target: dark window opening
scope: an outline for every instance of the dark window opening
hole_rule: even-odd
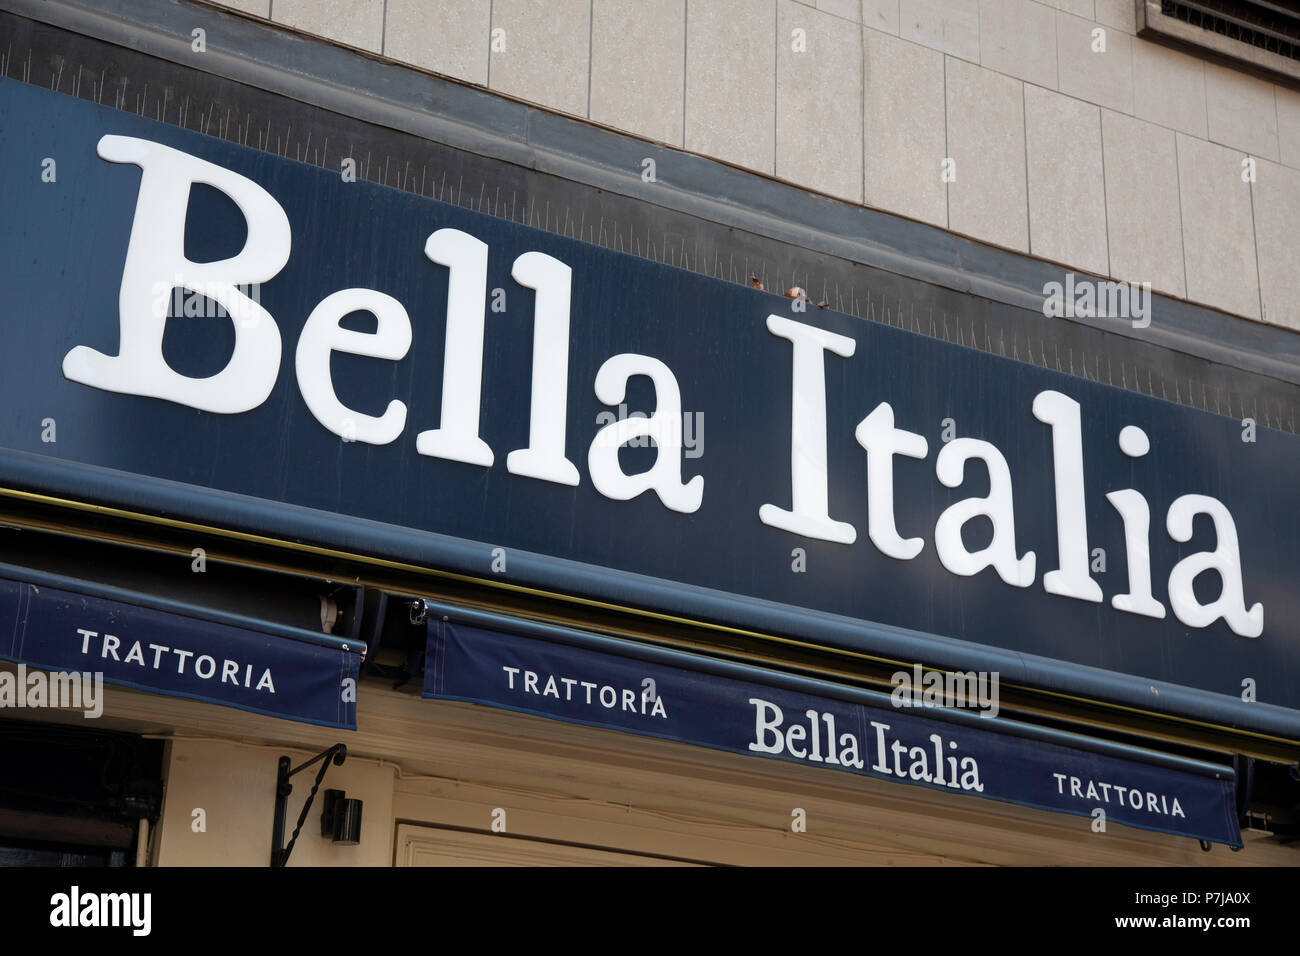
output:
[[[162,743],[135,735],[66,725],[32,723],[0,718],[0,757],[7,771],[0,780],[0,866],[134,866],[141,820],[157,822],[162,796]]]

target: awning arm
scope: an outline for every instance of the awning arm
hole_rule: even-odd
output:
[[[260,632],[333,649],[358,653],[363,659],[368,651],[366,642],[353,638],[343,638],[247,616],[72,577],[8,564],[0,563],[0,577],[46,587],[84,594],[103,599],[227,625],[250,631]]]

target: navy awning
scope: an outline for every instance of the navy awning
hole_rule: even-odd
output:
[[[894,706],[888,694],[468,609],[429,604],[424,697],[472,702],[570,722],[683,742],[746,755],[785,760],[1039,809],[1094,818],[1100,808],[1107,822],[1241,847],[1235,804],[1235,775],[1230,768],[952,708]]]
[[[364,644],[92,583],[0,565],[0,625],[0,658],[48,671],[102,675],[102,682],[228,706],[274,717],[344,729],[356,729],[356,682]]]

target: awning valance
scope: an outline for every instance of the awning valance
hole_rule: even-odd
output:
[[[489,613],[429,604],[424,697],[467,701],[575,723],[683,742],[735,753],[802,763],[917,786],[1092,818],[1102,809],[1108,822],[1236,846],[1242,845],[1234,803],[1235,777],[1230,768],[947,707],[894,706],[887,694],[538,623],[508,619]]]
[[[361,643],[262,622],[92,583],[4,566],[0,573],[24,577],[0,576],[0,658],[48,671],[103,676],[101,681],[166,695],[200,700],[285,719],[355,730],[357,670],[365,647]],[[25,687],[12,688],[25,697]]]

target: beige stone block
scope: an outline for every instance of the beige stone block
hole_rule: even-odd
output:
[[[1092,19],[1094,15],[1094,0],[1045,0],[1046,4],[1055,8],[1077,16]]]
[[[861,20],[864,25],[870,28],[895,35],[899,34],[900,12],[900,0],[861,0]]]
[[[593,0],[590,119],[645,137],[679,147],[683,142],[685,66],[685,6],[682,0]]]
[[[1137,117],[1201,138],[1207,138],[1207,123],[1204,61],[1181,52],[1136,38],[1133,44],[1134,112]]]
[[[209,0],[215,4],[269,19],[270,15],[270,0]]]
[[[1177,137],[1179,178],[1188,299],[1226,311],[1254,318],[1259,318],[1259,291],[1250,188],[1242,179],[1241,155],[1238,151],[1179,133]]]
[[[980,50],[979,35],[979,0],[900,0],[899,35],[903,38],[972,62],[978,62]]]
[[[865,179],[864,200],[869,205],[943,227],[947,227],[947,188],[941,177],[941,163],[945,155],[945,125],[944,54],[876,31],[864,29],[865,82],[864,127]]]
[[[384,0],[276,0],[270,12],[274,21],[310,34],[326,38],[336,42],[377,53],[381,52]]]
[[[532,0],[492,0],[492,43],[490,48],[489,85],[493,90],[533,103],[577,116],[587,116],[590,60],[590,0],[549,0],[544,5]]]
[[[1280,86],[1274,86],[1278,120],[1279,151],[1281,162],[1292,167],[1300,167],[1300,93]]]
[[[1297,266],[1300,247],[1300,170],[1260,160],[1257,165],[1253,199],[1262,315],[1264,321],[1300,331],[1300,270]]]
[[[1100,116],[1096,106],[1030,85],[1024,86],[1030,249],[1032,254],[1100,275],[1107,274],[1108,266]]]
[[[949,224],[951,230],[1019,251],[1028,251],[1028,229],[1022,82],[953,57],[946,58],[947,141],[949,154],[955,161],[955,181],[948,184]]]
[[[1057,55],[1055,13],[1051,9],[1031,0],[980,0],[980,63],[985,67],[1017,77],[1046,88],[1055,89],[1057,85]]]
[[[1234,69],[1207,62],[1205,66],[1205,75],[1208,121],[1208,139],[1244,151],[1256,156],[1274,160],[1279,158],[1278,142],[1277,111],[1272,84]]]
[[[816,0],[815,7],[819,10],[837,17],[857,23],[861,21],[862,8],[860,0]]]
[[[687,4],[685,147],[690,150],[770,175],[775,166],[776,57],[776,8],[770,0],[712,0]]]
[[[789,0],[778,0],[776,175],[804,187],[860,203],[863,196],[863,117],[861,29],[847,28],[841,19],[803,7]],[[803,31],[803,43],[796,31]]]
[[[482,85],[487,85],[491,10],[491,0],[387,0],[383,51],[386,56],[453,78]]]
[[[1126,282],[1150,282],[1154,290],[1182,298],[1186,296],[1186,278],[1184,270],[1177,153],[1174,131],[1106,109],[1102,110],[1102,133],[1106,195],[1107,232],[1111,275]]]
[[[1059,92],[1121,112],[1132,114],[1134,101],[1132,61],[1133,38],[1117,30],[1100,27],[1092,21],[1058,11],[1057,18]],[[1094,30],[1102,30],[1102,34],[1094,37]]]
[[[1131,35],[1135,34],[1137,27],[1136,12],[1137,4],[1136,0],[1095,0],[1095,20],[1099,24],[1120,29]]]

